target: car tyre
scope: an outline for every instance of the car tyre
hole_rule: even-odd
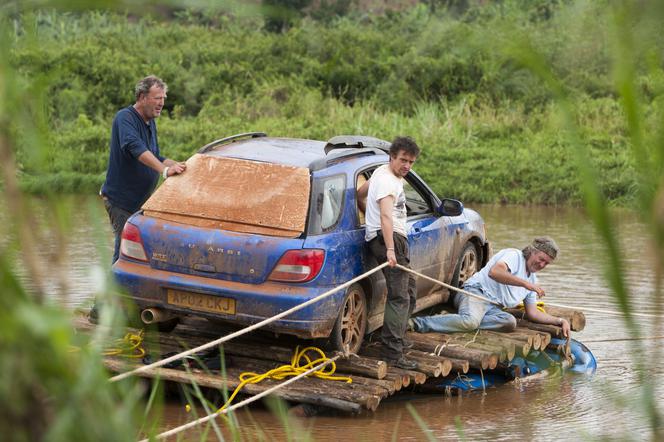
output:
[[[351,353],[357,353],[361,346],[366,331],[367,323],[367,303],[364,291],[359,284],[353,284],[349,288],[330,336],[330,343],[334,350],[347,351]]]
[[[456,287],[460,287],[474,274],[479,270],[479,255],[474,244],[469,242],[465,244],[459,257],[452,280],[452,285]]]

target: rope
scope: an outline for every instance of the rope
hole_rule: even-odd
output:
[[[233,400],[238,393],[248,384],[255,384],[260,382],[265,379],[269,379],[282,380],[287,377],[292,376],[296,376],[321,363],[329,360],[323,351],[316,347],[307,347],[300,351],[297,345],[290,364],[286,364],[261,374],[250,372],[243,372],[239,377],[241,382],[236,388],[227,401],[218,411],[225,409]],[[320,379],[338,381],[344,381],[347,383],[352,383],[352,378],[343,376],[332,376],[336,370],[336,364],[332,361],[328,371],[318,370],[311,373],[316,377]],[[309,350],[318,354],[318,359],[313,360],[306,354]],[[300,364],[303,360],[307,362],[303,365]]]
[[[664,339],[664,336],[646,336],[648,337],[622,338],[608,339],[586,340],[584,338],[583,342],[584,344],[589,343],[616,342],[627,341],[655,340]]]
[[[337,355],[308,370],[273,387],[227,408],[221,409],[212,414],[159,434],[154,437],[154,439],[164,439],[168,437],[179,433],[187,429],[191,428],[215,418],[221,414],[225,414],[236,409],[249,404],[270,394],[280,388],[290,384],[318,370],[331,363],[333,363],[342,355]],[[152,439],[146,438],[139,442],[148,442]]]
[[[123,356],[129,358],[143,358],[146,353],[142,345],[143,342],[144,330],[141,329],[138,333],[128,333],[121,339],[117,339],[115,342],[117,347],[112,347],[105,349],[101,354],[105,356]]]
[[[445,283],[439,280],[435,279],[399,264],[396,264],[396,267],[411,273],[449,289],[494,305],[503,308],[504,306],[499,303],[478,295]],[[571,306],[567,305],[548,302],[547,304],[552,307],[567,308],[576,310],[580,310],[598,313],[602,313],[612,315],[625,316],[625,313],[622,312],[591,308],[587,307]],[[630,315],[633,316],[652,318],[664,319],[664,316],[660,315],[636,312],[631,312]]]
[[[546,313],[545,307],[545,303],[542,301],[538,301],[537,300],[536,305],[537,310],[542,311],[540,312]],[[516,307],[517,309],[525,311],[525,306],[523,302]],[[554,304],[549,304],[552,305]]]
[[[452,290],[483,301],[499,307],[503,309],[503,305],[499,303],[457,287],[450,285],[439,280],[435,279],[409,268],[397,263],[396,267],[430,281]]]
[[[180,353],[148,365],[141,366],[135,369],[115,376],[109,379],[110,382],[115,382],[150,369],[162,366],[171,362],[212,347],[235,338],[289,315],[325,298],[380,270],[389,264],[386,262],[360,275],[341,285],[305,302],[283,312],[259,322],[253,325],[197,347]]]

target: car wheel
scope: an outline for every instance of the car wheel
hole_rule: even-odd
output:
[[[336,350],[356,353],[360,348],[366,331],[367,321],[367,305],[366,298],[363,288],[358,284],[353,284],[348,290],[331,335],[330,339],[332,347]]]
[[[470,243],[466,243],[461,253],[455,269],[454,275],[452,279],[452,285],[456,287],[460,287],[474,274],[479,270],[479,258],[477,250],[474,244]]]

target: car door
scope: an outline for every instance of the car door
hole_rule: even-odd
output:
[[[452,257],[456,244],[456,225],[449,216],[441,216],[436,213],[436,207],[440,202],[430,189],[415,173],[411,171],[405,179],[404,187],[407,203],[407,222],[411,267],[421,273],[434,279],[446,282],[450,269]],[[442,286],[422,278],[417,278],[418,300],[418,310],[438,302],[444,299],[441,293]]]

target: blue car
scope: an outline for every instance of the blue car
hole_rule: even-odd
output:
[[[114,277],[138,305],[144,323],[156,323],[164,331],[172,330],[182,316],[190,315],[245,326],[275,315],[340,285],[378,265],[371,256],[364,240],[364,215],[357,205],[357,191],[377,167],[388,162],[389,143],[369,136],[340,136],[324,141],[268,137],[264,132],[235,135],[207,144],[188,160],[186,173],[166,179],[140,210],[129,219],[122,234],[120,259],[113,266]],[[416,173],[411,171],[405,179],[411,265],[416,271],[457,286],[485,264],[491,252],[483,221],[479,214],[453,199],[440,199]],[[387,287],[381,272],[377,272],[342,291],[266,326],[267,330],[308,338],[327,338],[333,348],[357,351],[365,335],[382,326]],[[423,278],[417,278],[417,311],[447,301],[449,291]]]

